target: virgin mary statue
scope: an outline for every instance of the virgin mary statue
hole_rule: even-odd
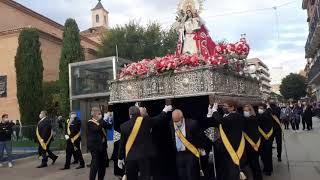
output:
[[[179,5],[178,10],[178,15],[176,19],[175,27],[179,33],[179,39],[176,51],[176,55],[186,54],[193,55],[197,55],[201,56],[205,59],[215,54],[215,44],[209,35],[208,31],[199,15],[203,1],[204,0],[182,0]]]

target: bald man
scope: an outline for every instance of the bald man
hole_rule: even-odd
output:
[[[172,118],[171,127],[174,145],[176,153],[176,162],[177,178],[175,179],[182,180],[200,180],[200,173],[199,156],[200,154],[196,154],[192,149],[196,149],[199,153],[199,149],[203,148],[203,143],[200,129],[196,121],[188,119],[185,119],[183,114],[181,110],[177,109],[172,113]],[[187,145],[181,136],[182,135],[193,147]]]

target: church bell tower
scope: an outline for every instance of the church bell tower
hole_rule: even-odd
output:
[[[98,27],[103,27],[108,28],[108,16],[109,12],[104,8],[101,2],[101,0],[98,0],[98,2],[96,6],[91,10],[92,14],[92,26],[93,28]]]

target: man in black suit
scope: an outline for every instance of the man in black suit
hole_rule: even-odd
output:
[[[100,108],[96,107],[92,107],[91,114],[92,118],[88,121],[88,132],[87,139],[88,137],[87,144],[88,150],[90,151],[92,159],[91,162],[89,180],[95,180],[98,173],[98,180],[103,180],[105,176],[106,167],[107,163],[107,134],[105,129],[108,127],[108,122],[104,121],[102,118],[102,114]]]
[[[66,152],[66,161],[64,167],[62,170],[70,169],[71,158],[73,154],[74,155],[74,159],[78,160],[80,163],[80,165],[75,169],[79,169],[84,168],[85,165],[80,147],[81,137],[80,131],[81,129],[81,121],[77,118],[77,114],[75,112],[71,112],[70,115],[70,120],[69,118],[66,122],[65,131],[65,138],[67,143]]]
[[[239,180],[239,175],[244,176],[244,175],[241,171],[242,165],[245,160],[245,140],[243,135],[243,131],[245,126],[245,120],[240,114],[236,112],[237,108],[237,102],[229,100],[225,102],[222,107],[224,115],[222,116],[218,111],[218,104],[215,102],[213,106],[209,106],[207,115],[208,121],[208,125],[210,126],[219,128],[220,137],[217,141],[221,142],[222,146],[217,153],[222,162],[219,161],[219,169],[218,179],[227,180]],[[235,152],[237,153],[232,153],[232,151]]]
[[[200,157],[204,150],[202,150],[203,146],[203,141],[202,137],[203,137],[199,127],[196,121],[189,119],[185,119],[183,114],[181,110],[177,109],[172,113],[172,121],[170,124],[171,128],[174,147],[176,154],[176,160],[177,180],[200,180]]]
[[[39,116],[40,120],[37,125],[36,133],[36,137],[37,141],[39,144],[39,149],[38,147],[39,153],[40,156],[41,154],[42,158],[42,164],[36,167],[39,168],[47,167],[47,165],[48,157],[51,159],[52,159],[52,165],[55,163],[58,157],[59,156],[57,156],[51,152],[50,147],[50,143],[52,142],[53,138],[52,127],[51,122],[47,116],[47,112],[42,110]]]
[[[140,174],[141,180],[149,180],[153,173],[151,160],[155,157],[156,153],[155,147],[152,141],[152,137],[151,133],[154,125],[157,121],[165,120],[167,112],[172,110],[172,106],[165,106],[162,113],[157,116],[152,118],[146,115],[143,118],[139,109],[136,105],[129,108],[129,112],[130,120],[122,124],[120,128],[121,130],[121,136],[119,148],[118,161],[118,167],[122,169],[125,164],[127,180],[137,180],[139,172]]]

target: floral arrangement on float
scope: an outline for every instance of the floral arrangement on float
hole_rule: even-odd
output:
[[[176,21],[173,25],[173,27],[179,34],[176,51],[174,55],[167,55],[163,57],[157,57],[153,59],[145,59],[125,66],[121,71],[118,78],[119,80],[128,79],[157,75],[169,72],[176,72],[188,70],[204,66],[209,66],[215,68],[224,67],[232,70],[240,74],[244,74],[245,64],[245,60],[249,54],[250,48],[247,42],[244,34],[242,34],[239,42],[235,43],[228,43],[225,41],[215,43],[210,36],[204,22],[199,15],[202,10],[204,0],[181,0],[178,6]]]
[[[245,60],[249,53],[250,47],[243,36],[240,41],[234,44],[223,41],[219,42],[215,47],[215,54],[204,58],[203,56],[196,54],[186,54],[174,55],[170,54],[163,57],[157,57],[153,59],[146,59],[126,65],[122,68],[118,78],[120,80],[136,78],[149,76],[154,75],[159,75],[165,73],[179,72],[196,68],[203,66],[210,66],[214,68],[224,67],[233,70],[239,74],[243,74],[243,70],[245,66]]]

